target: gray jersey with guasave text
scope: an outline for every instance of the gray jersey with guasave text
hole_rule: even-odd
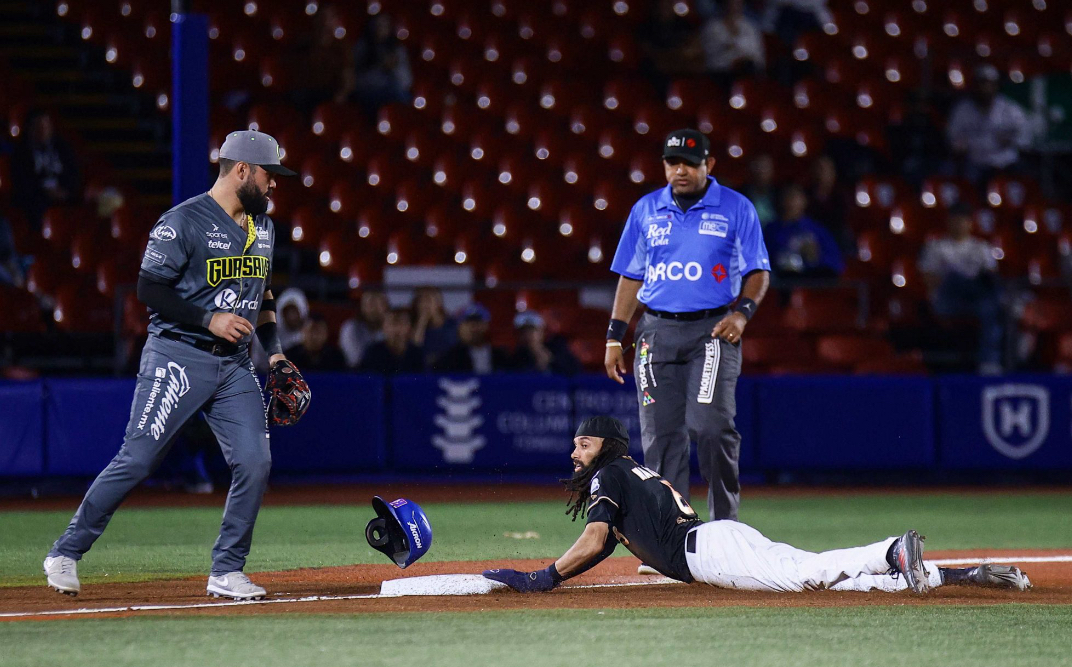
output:
[[[252,220],[256,237],[246,249],[247,233],[206,193],[184,201],[163,214],[151,231],[139,271],[151,279],[172,285],[181,298],[211,312],[230,312],[245,318],[255,326],[265,291],[270,279],[275,238],[274,224],[268,216],[260,215]],[[207,329],[169,321],[150,310],[149,334],[156,334],[168,330],[209,341],[217,340]],[[239,344],[247,344],[252,336],[246,336]]]

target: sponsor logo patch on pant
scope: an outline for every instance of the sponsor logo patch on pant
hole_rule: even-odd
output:
[[[708,404],[712,403],[715,389],[717,373],[720,357],[720,349],[718,341],[712,340],[705,344],[705,355],[697,398],[697,402],[703,404]]]

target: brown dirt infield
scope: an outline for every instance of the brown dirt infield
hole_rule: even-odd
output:
[[[638,561],[630,557],[611,559],[551,593],[523,595],[506,590],[485,595],[322,600],[289,604],[263,604],[146,611],[128,611],[70,616],[33,616],[2,620],[33,620],[152,615],[245,615],[291,613],[357,614],[362,613],[485,611],[509,609],[622,608],[733,606],[770,607],[830,607],[876,605],[934,605],[1022,603],[1033,604],[1072,604],[1072,563],[1025,563],[1035,588],[1026,592],[942,586],[923,599],[906,594],[818,592],[794,594],[759,593],[719,589],[706,585],[661,584],[627,587],[576,588],[588,584],[618,584],[652,581],[635,573]],[[502,567],[530,570],[546,566],[547,560],[417,563],[403,571],[391,565],[363,565],[257,573],[252,578],[269,590],[269,599],[377,594],[382,580],[436,574],[479,573],[485,568]],[[34,612],[143,605],[187,605],[213,602],[204,593],[205,577],[168,581],[87,585],[77,598],[64,597],[42,586],[0,588],[0,612]],[[999,555],[1020,557],[1064,555],[1060,550],[1002,550]],[[932,559],[979,557],[979,552],[928,552]]]

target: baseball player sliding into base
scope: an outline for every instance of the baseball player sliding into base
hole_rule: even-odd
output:
[[[195,413],[202,409],[231,469],[232,478],[219,535],[212,552],[212,567],[206,590],[209,594],[240,599],[262,598],[266,593],[243,573],[271,463],[268,426],[294,424],[308,408],[311,394],[299,371],[283,356],[276,328],[273,294],[269,288],[275,232],[271,219],[265,215],[277,175],[295,175],[280,164],[278,143],[269,135],[252,131],[231,132],[220,149],[220,176],[209,191],[177,205],[163,215],[152,229],[139,272],[138,298],[150,308],[149,338],[143,349],[135,393],[122,448],[92,484],[64,534],[54,544],[43,564],[49,587],[74,596],[81,590],[76,564],[100,536],[126,495],[154,470],[167,453],[176,434]],[[248,350],[254,331],[268,354],[272,370],[267,385],[271,398],[267,410]]]
[[[923,538],[914,530],[865,546],[814,553],[772,541],[750,526],[733,520],[702,522],[681,495],[664,479],[628,456],[628,434],[619,420],[602,416],[585,420],[576,431],[572,456],[574,471],[566,485],[571,494],[568,514],[588,516],[583,534],[566,553],[545,569],[529,573],[505,569],[484,571],[484,576],[521,592],[549,591],[566,579],[589,570],[610,555],[619,543],[665,576],[688,583],[696,581],[720,587],[755,591],[792,592],[828,589],[843,591],[898,591],[907,589],[921,595],[936,587],[953,584],[986,586],[1026,590],[1031,584],[1026,574],[1016,567],[986,563],[970,568],[941,568],[923,562]]]

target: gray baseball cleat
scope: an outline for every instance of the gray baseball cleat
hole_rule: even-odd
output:
[[[208,577],[207,594],[215,598],[226,597],[241,600],[253,600],[265,598],[266,593],[265,589],[252,583],[248,577],[243,572],[233,572],[222,575]]]
[[[43,563],[43,569],[47,577],[47,584],[55,590],[66,595],[77,596],[80,591],[80,584],[77,574],[77,562],[73,559],[63,556],[48,556]]]
[[[982,586],[1015,589],[1021,591],[1029,589],[1032,585],[1026,573],[1014,566],[989,563],[984,563],[971,569],[969,576],[972,582]]]
[[[920,536],[916,530],[909,530],[893,544],[891,551],[893,559],[894,570],[904,577],[909,589],[915,594],[920,595],[928,593],[930,589],[928,576],[923,563],[923,542],[925,538]]]

